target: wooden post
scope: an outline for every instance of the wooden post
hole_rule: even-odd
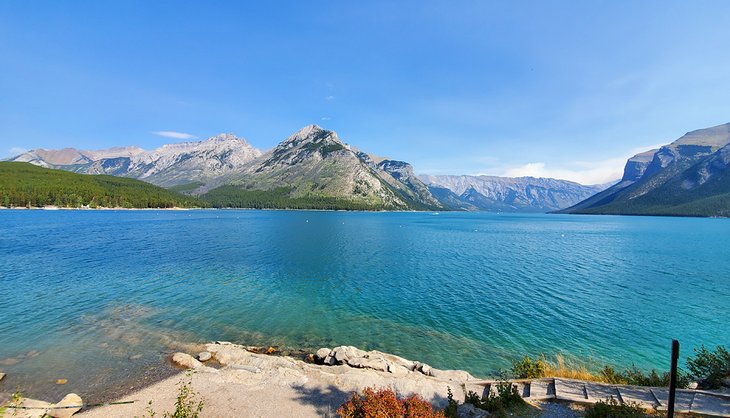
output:
[[[672,340],[671,366],[670,373],[670,382],[668,402],[667,409],[667,418],[674,418],[674,409],[675,399],[677,380],[677,365],[679,354],[679,342],[676,340]]]

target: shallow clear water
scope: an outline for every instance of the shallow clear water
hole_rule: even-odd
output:
[[[594,362],[668,369],[670,339],[680,339],[684,356],[700,344],[730,344],[730,220],[678,218],[557,215],[504,215],[481,213],[378,213],[251,211],[4,211],[0,212],[0,369],[9,375],[0,385],[0,392],[12,392],[18,385],[30,392],[86,392],[120,384],[124,379],[161,362],[166,353],[179,348],[179,343],[217,340],[311,348],[344,344],[390,352],[429,363],[438,368],[461,368],[478,375],[492,375],[523,354],[560,353]],[[69,385],[54,389],[53,380],[67,377]]]

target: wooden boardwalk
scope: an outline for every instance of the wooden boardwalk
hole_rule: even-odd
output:
[[[560,378],[529,379],[511,381],[513,385],[525,400],[545,400],[552,399],[589,404],[607,400],[612,397],[621,403],[636,403],[647,409],[651,408],[660,411],[667,411],[668,388],[660,388],[609,384]],[[697,390],[678,389],[675,398],[675,412],[701,414],[709,416],[730,417],[730,394],[726,394]],[[472,391],[481,396],[496,392],[497,381],[470,381],[463,385],[466,392]]]

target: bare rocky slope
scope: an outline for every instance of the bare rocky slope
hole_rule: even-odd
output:
[[[613,186],[563,211],[567,213],[596,214],[674,215],[689,216],[730,216],[730,123],[690,132],[673,142],[658,149],[648,151],[638,154],[627,161],[621,181]]]
[[[88,174],[105,174],[138,179],[185,193],[203,196],[217,207],[299,208],[418,210],[467,210],[547,212],[568,207],[601,190],[601,186],[585,186],[563,180],[480,176],[417,176],[409,163],[374,156],[344,143],[335,132],[309,125],[294,133],[270,150],[263,152],[253,147],[244,140],[230,134],[221,134],[202,141],[169,144],[149,152],[133,146],[92,151],[72,149],[50,150],[38,149],[24,153],[12,159],[41,166]]]
[[[546,178],[520,177],[515,178],[491,176],[445,175],[423,175],[419,177],[429,186],[430,191],[448,206],[466,210],[505,211],[503,212],[547,212],[562,209],[573,205],[605,189],[609,185],[594,185],[588,186],[569,181]]]

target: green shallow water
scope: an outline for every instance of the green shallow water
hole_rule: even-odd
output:
[[[479,376],[493,375],[522,354],[558,353],[600,364],[668,369],[670,339],[679,338],[685,355],[698,345],[730,344],[730,220],[722,219],[548,215],[511,215],[479,213],[392,213],[251,211],[4,211],[0,211],[0,369],[9,375],[0,385],[0,392],[12,392],[18,385],[30,393],[99,393],[139,379],[139,372],[160,365],[166,353],[180,348],[178,343],[226,340],[247,344],[272,344],[313,349],[344,344],[390,352],[442,368],[466,369]],[[66,387],[55,387],[52,382],[61,376],[70,380]]]

